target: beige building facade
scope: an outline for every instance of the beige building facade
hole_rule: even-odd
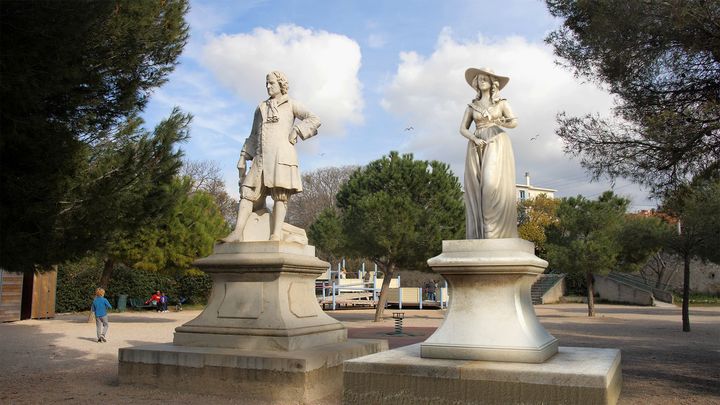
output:
[[[516,184],[517,196],[517,201],[522,201],[532,199],[539,195],[544,194],[549,198],[555,198],[554,194],[558,190],[553,189],[538,187],[534,186],[530,184],[530,176],[529,172],[525,172],[525,184]]]

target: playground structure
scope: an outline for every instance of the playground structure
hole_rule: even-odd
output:
[[[357,278],[346,278],[344,259],[334,270],[332,265],[328,267],[327,271],[316,279],[316,296],[323,309],[335,310],[341,307],[376,307],[379,300],[383,279],[377,277],[378,271],[376,264],[373,271],[367,271],[364,262],[357,272]],[[399,275],[390,281],[386,306],[397,306],[400,310],[404,307],[431,308],[447,308],[449,298],[447,282],[437,288],[435,299],[427,299],[422,287],[401,287],[401,279]]]

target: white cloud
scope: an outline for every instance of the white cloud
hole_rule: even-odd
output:
[[[361,84],[358,77],[361,59],[360,47],[355,41],[345,36],[320,30],[316,31],[293,25],[282,25],[273,30],[257,28],[251,32],[229,35],[209,36],[203,51],[202,61],[224,85],[229,86],[239,97],[253,104],[267,98],[265,87],[265,75],[272,70],[282,70],[288,77],[290,84],[290,95],[307,106],[312,111],[319,116],[323,124],[322,130],[324,135],[343,134],[347,124],[358,124],[363,122],[363,101]]]
[[[573,116],[596,112],[607,114],[613,103],[610,95],[589,84],[581,84],[567,71],[554,64],[554,57],[550,48],[543,43],[531,43],[520,37],[511,37],[493,41],[480,37],[473,41],[461,42],[454,40],[449,28],[440,33],[434,52],[427,57],[414,52],[402,52],[397,70],[386,88],[381,104],[387,111],[404,119],[415,130],[405,132],[408,137],[403,147],[403,152],[413,152],[420,158],[441,160],[450,163],[454,172],[462,178],[467,140],[459,134],[460,122],[466,105],[474,98],[476,92],[464,81],[464,71],[470,67],[490,67],[498,74],[510,77],[510,82],[501,94],[510,103],[519,123],[517,128],[508,131],[513,143],[518,181],[524,182],[523,173],[530,172],[533,186],[558,188],[561,195],[583,194],[587,196],[609,187],[608,183],[588,185],[588,178],[578,164],[562,152],[562,141],[554,134],[556,114],[562,110]],[[645,193],[626,186],[618,192],[631,193],[636,204],[643,204]]]

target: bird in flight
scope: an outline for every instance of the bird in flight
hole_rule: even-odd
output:
[[[530,138],[530,141],[536,140],[540,135],[539,134],[535,135],[536,136]]]
[[[408,131],[415,129],[411,126],[410,126],[408,127],[407,127],[403,130]]]

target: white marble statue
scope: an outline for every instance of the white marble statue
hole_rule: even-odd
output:
[[[266,76],[266,86],[269,98],[259,104],[255,112],[251,132],[242,149],[237,167],[240,175],[241,200],[236,225],[232,233],[223,239],[223,243],[243,241],[243,231],[251,214],[264,208],[266,195],[273,196],[274,206],[270,220],[270,240],[283,240],[283,225],[287,208],[287,202],[291,195],[302,191],[301,179],[295,147],[298,137],[304,140],[317,134],[317,129],[321,124],[318,118],[296,101],[288,97],[288,80],[282,72],[274,71]],[[252,165],[246,176],[246,160],[252,160]]]
[[[465,71],[466,82],[477,92],[477,96],[466,108],[459,132],[469,140],[467,150],[464,179],[466,214],[466,239],[485,239],[518,238],[514,156],[510,140],[503,128],[515,128],[518,122],[506,99],[500,98],[499,91],[509,82],[509,78],[497,75],[492,70],[485,68],[470,68]],[[475,123],[475,132],[470,132],[471,123]]]

